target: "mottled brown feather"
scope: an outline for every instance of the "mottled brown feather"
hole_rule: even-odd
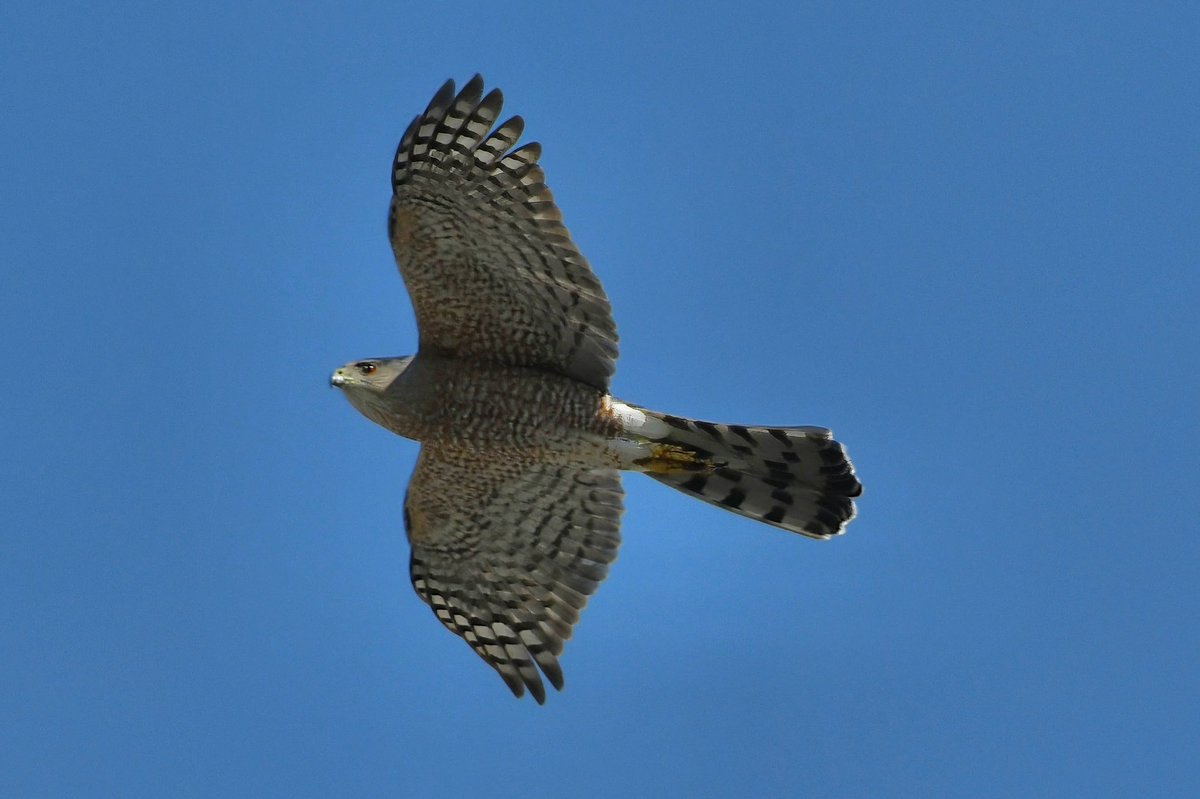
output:
[[[513,148],[524,124],[517,117],[492,129],[503,102],[498,90],[481,99],[483,83],[477,75],[455,96],[453,81],[447,83],[404,135],[394,163],[389,232],[397,262],[412,299],[420,331],[420,348],[448,355],[506,365],[529,366],[556,371],[602,390],[608,387],[618,353],[616,328],[605,291],[568,233],[538,161],[541,151],[536,142]]]

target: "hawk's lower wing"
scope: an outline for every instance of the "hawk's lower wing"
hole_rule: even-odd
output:
[[[497,89],[482,97],[483,80],[477,75],[456,95],[450,80],[405,132],[394,159],[389,232],[396,259],[414,304],[422,350],[509,365],[535,367],[565,374],[601,390],[607,389],[618,351],[616,329],[604,289],[568,233],[539,164],[540,149],[536,142],[513,148],[524,127],[519,116],[492,128],[500,114],[502,99]]]
[[[595,592],[617,555],[623,492],[616,469],[587,469],[549,464],[503,462],[448,453],[423,446],[406,498],[405,521],[412,549],[411,578],[418,593],[447,628],[465,639],[482,659],[495,669],[517,697],[527,688],[540,704],[546,692],[534,662],[557,689],[563,688],[562,672],[557,659],[590,595]]]

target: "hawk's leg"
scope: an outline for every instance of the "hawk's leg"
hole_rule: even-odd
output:
[[[633,461],[642,471],[653,474],[709,473],[726,464],[696,451],[668,443],[654,443],[649,445],[650,455]]]

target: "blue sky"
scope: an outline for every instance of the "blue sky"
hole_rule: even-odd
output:
[[[609,4],[597,11],[537,4],[126,4],[122,9],[9,2],[0,7],[0,237],[4,373],[0,603],[0,794],[7,796],[287,797],[368,796],[1193,796],[1200,788],[1198,701],[1197,301],[1200,296],[1200,15],[1191,4],[771,5]],[[418,448],[371,425],[325,384],[330,369],[354,357],[412,352],[416,328],[384,235],[389,160],[399,135],[443,80],[478,72],[506,93],[508,111],[524,115],[568,224],[612,296],[623,347],[614,393],[671,412],[730,422],[828,425],[845,441],[867,488],[858,519],[836,542],[806,541],[694,502],[644,478],[630,475],[622,555],[565,652],[566,690],[541,707],[519,700],[431,615],[408,585],[400,502]]]

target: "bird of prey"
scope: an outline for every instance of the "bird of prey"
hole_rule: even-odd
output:
[[[499,89],[486,94],[478,74],[457,93],[449,80],[403,134],[394,158],[388,227],[395,258],[412,300],[420,336],[416,356],[359,359],[336,369],[330,380],[364,416],[391,431],[422,444],[404,506],[413,587],[445,626],[464,639],[519,698],[528,690],[540,705],[546,699],[542,676],[561,691],[564,677],[558,659],[584,607],[617,557],[622,499],[621,470],[640,472],[700,500],[782,529],[822,540],[837,535],[855,515],[854,499],[863,491],[843,448],[826,428],[717,424],[654,411],[615,399],[608,391],[618,353],[617,333],[606,293],[565,227],[540,165],[538,143],[516,145],[525,125],[518,115],[496,125],[503,103]]]

